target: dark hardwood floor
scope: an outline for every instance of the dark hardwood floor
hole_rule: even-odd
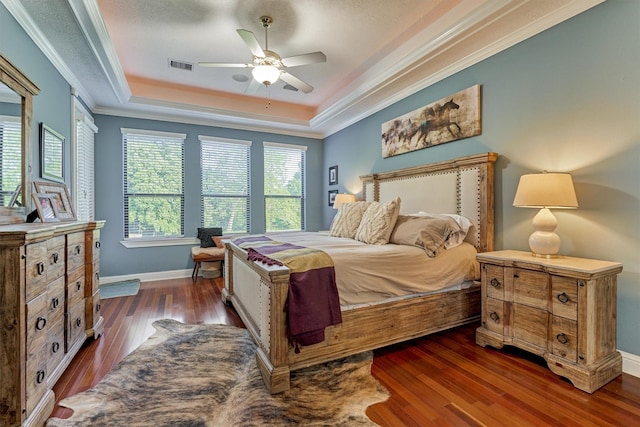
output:
[[[385,402],[370,406],[366,414],[379,425],[388,426],[640,426],[640,378],[624,374],[591,395],[574,388],[571,384],[551,373],[540,359],[515,349],[496,350],[477,346],[474,337],[476,325],[470,325],[375,351],[372,373],[389,391],[392,396]],[[221,302],[222,279],[199,279],[194,282],[189,278],[142,283],[140,292],[135,296],[102,300],[105,332],[102,337],[84,346],[55,387],[56,401],[89,388],[97,383],[109,370],[153,333],[152,321],[168,317],[186,323],[218,323],[243,326],[235,311]],[[70,410],[56,405],[53,416],[65,418],[71,415]]]

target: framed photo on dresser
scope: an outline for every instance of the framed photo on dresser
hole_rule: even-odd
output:
[[[58,212],[58,218],[62,221],[76,221],[76,215],[71,200],[70,194],[67,186],[63,183],[40,181],[34,181],[34,185],[36,193],[43,194],[48,194],[52,196]]]

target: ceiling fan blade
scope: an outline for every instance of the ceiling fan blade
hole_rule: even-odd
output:
[[[253,64],[233,63],[227,63],[207,62],[198,62],[198,66],[205,67],[221,67],[242,68],[246,68],[253,67]]]
[[[266,56],[258,41],[253,33],[247,30],[241,29],[237,29],[238,34],[239,34],[254,56],[261,58],[263,58]]]
[[[321,63],[326,62],[326,56],[323,52],[317,51],[319,52],[314,52],[295,56],[284,58],[281,61],[284,66],[289,67],[293,67],[298,66],[315,63]]]
[[[314,88],[310,85],[306,83],[294,76],[284,71],[281,71],[280,78],[285,82],[305,93],[310,93]]]
[[[258,80],[252,79],[248,86],[246,88],[244,93],[248,95],[252,95],[256,93],[262,84],[257,81]]]

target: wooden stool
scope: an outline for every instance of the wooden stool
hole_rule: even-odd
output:
[[[192,275],[192,279],[196,280],[200,268],[201,262],[211,262],[220,261],[224,264],[225,253],[225,249],[218,247],[212,247],[204,248],[197,246],[191,247],[191,253],[194,264]],[[223,272],[223,265],[222,270]]]

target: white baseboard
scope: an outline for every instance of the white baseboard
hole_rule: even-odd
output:
[[[105,284],[128,280],[134,279],[138,279],[143,282],[170,279],[186,278],[191,277],[192,270],[188,269],[178,270],[158,272],[103,277],[100,278],[100,283]],[[640,356],[622,351],[619,351],[622,357],[623,363],[623,372],[630,375],[640,378]]]
[[[619,351],[622,357],[623,365],[622,369],[624,373],[640,378],[640,356],[630,353]]]
[[[185,269],[183,270],[177,270],[157,272],[132,274],[115,276],[100,277],[100,284],[105,284],[129,280],[138,279],[142,282],[183,278],[190,278],[192,273],[192,269]]]

